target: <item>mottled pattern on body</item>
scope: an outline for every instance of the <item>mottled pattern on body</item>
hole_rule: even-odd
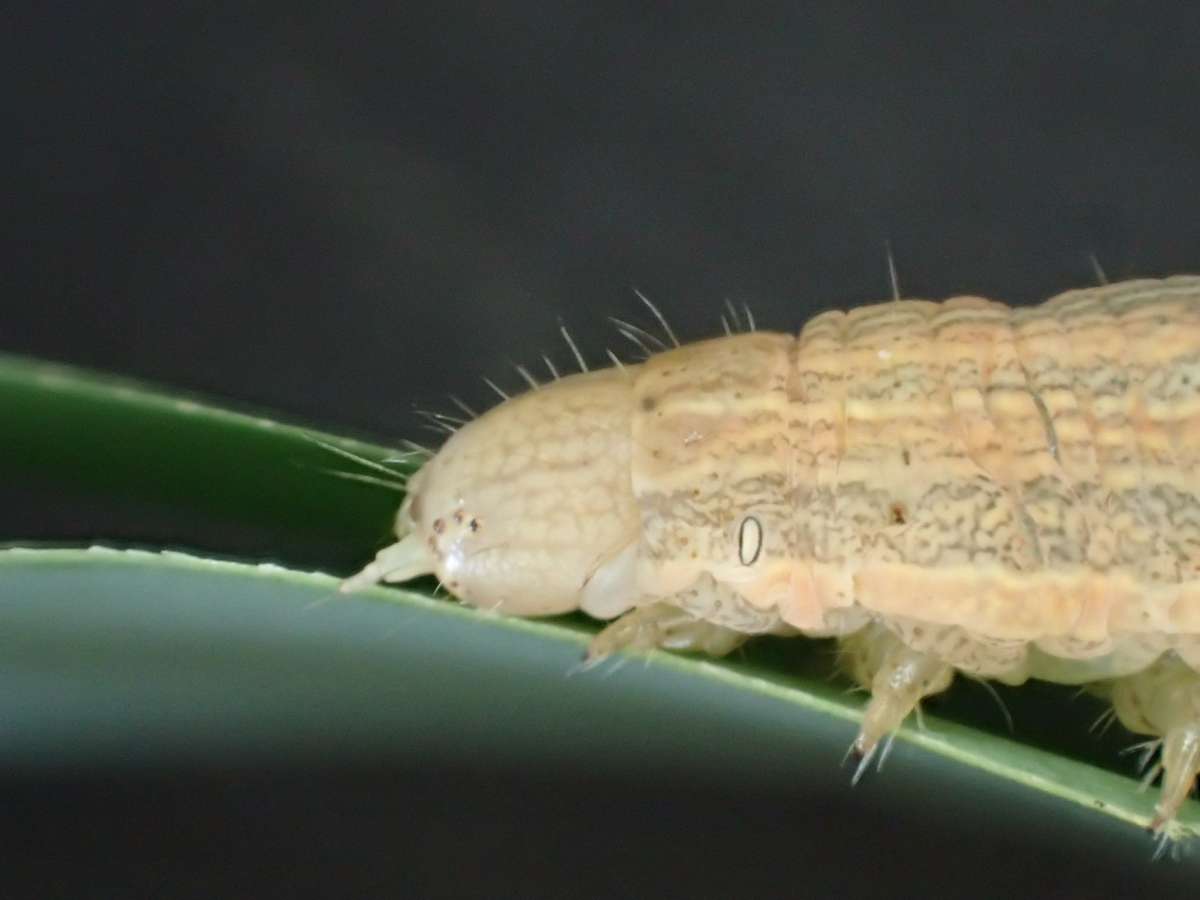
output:
[[[1019,309],[976,297],[897,301],[817,315],[797,334],[735,334],[652,355],[643,363],[563,377],[504,403],[460,428],[411,480],[395,526],[399,539],[343,586],[347,589],[433,572],[461,601],[506,615],[545,615],[577,609],[609,623],[589,644],[586,666],[621,651],[671,648],[723,655],[757,634],[836,636],[842,670],[871,694],[850,753],[859,760],[855,779],[924,698],[947,688],[958,671],[1017,684],[1031,677],[1085,685],[1109,698],[1124,725],[1160,739],[1163,786],[1151,827],[1168,834],[1200,770],[1200,277],[1103,285]]]
[[[955,647],[956,667],[1015,681],[1036,673],[1041,656],[1109,659],[1111,675],[1138,665],[1144,654],[1115,651],[1122,640],[1173,648],[1200,669],[1200,278],[1182,277],[1075,290],[1036,307],[1017,308],[971,296],[935,302],[904,300],[816,316],[797,336],[757,333],[695,344],[652,357],[636,375],[632,481],[642,518],[639,573],[648,596],[671,596],[705,572],[733,587],[746,603],[810,634],[845,633],[863,624],[854,607],[893,622],[897,634],[918,645]],[[753,566],[740,565],[736,550],[738,525],[748,516],[762,524],[763,550]]]

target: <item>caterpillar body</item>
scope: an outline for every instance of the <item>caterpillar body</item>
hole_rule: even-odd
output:
[[[947,688],[956,672],[1016,684],[1030,678],[1102,686],[1126,727],[1161,739],[1163,787],[1152,829],[1168,828],[1200,772],[1200,276],[1103,284],[1020,309],[969,295],[938,302],[908,299],[817,315],[796,335],[762,332],[729,335],[656,353],[641,363],[570,375],[512,398],[460,428],[412,478],[395,524],[399,540],[343,585],[346,590],[433,573],[460,600],[511,615],[538,616],[578,609],[611,623],[593,640],[588,658],[599,660],[618,650],[666,647],[724,654],[755,634],[837,637],[846,669],[872,695],[852,751],[863,766],[924,697]]]

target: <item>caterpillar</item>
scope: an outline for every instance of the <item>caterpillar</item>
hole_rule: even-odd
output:
[[[906,299],[818,314],[796,334],[750,331],[680,346],[660,316],[671,345],[640,362],[557,377],[463,424],[412,477],[395,521],[397,540],[342,586],[346,590],[433,573],[462,602],[519,617],[580,611],[607,622],[588,648],[591,664],[622,650],[686,649],[722,656],[757,634],[837,638],[845,671],[871,695],[852,749],[860,773],[922,699],[946,689],[957,673],[1017,685],[1030,678],[1089,686],[1107,696],[1122,724],[1157,741],[1163,785],[1150,829],[1165,834],[1200,773],[1200,276],[1178,276],[1076,289],[1029,308],[963,295],[940,302]]]

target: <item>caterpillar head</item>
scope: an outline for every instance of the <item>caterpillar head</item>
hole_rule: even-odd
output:
[[[408,493],[395,522],[399,541],[383,549],[369,565],[342,585],[347,592],[381,581],[397,582],[432,573],[450,592],[468,604],[513,615],[548,615],[583,607],[593,612],[618,597],[632,599],[638,516],[631,485],[630,452],[633,393],[631,367],[568,376],[503,403],[459,429],[409,481]]]

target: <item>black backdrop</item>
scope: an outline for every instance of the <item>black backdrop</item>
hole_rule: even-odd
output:
[[[994,5],[842,4],[714,5],[310,3],[279,9],[180,4],[47,4],[4,30],[6,149],[0,347],[152,379],[329,428],[387,439],[415,433],[414,403],[441,408],[446,391],[484,403],[483,374],[515,386],[509,363],[569,358],[556,333],[561,318],[594,360],[620,342],[604,317],[640,315],[632,285],[655,299],[686,338],[714,333],[724,299],[748,302],[762,325],[793,329],[815,310],[888,297],[884,243],[891,242],[906,297],[972,292],[1025,303],[1092,281],[1091,253],[1113,279],[1163,275],[1200,268],[1200,138],[1196,117],[1200,15],[1183,4],[1146,10],[1122,3],[1062,6],[1032,16]],[[977,893],[979,872],[1004,873],[1006,888],[1079,897],[1124,884],[1099,860],[972,824],[831,809],[792,817],[728,795],[523,774],[370,771],[278,776],[258,771],[113,785],[103,777],[6,786],[10,836],[40,835],[30,859],[57,847],[56,884],[74,887],[72,859],[98,867],[94,893],[118,870],[164,895],[231,892],[232,879],[294,877],[293,888],[432,886],[445,868],[486,893],[543,892],[770,889],[787,894],[806,877],[786,865],[793,842],[829,843],[828,882],[858,893],[902,893],[917,883]],[[1,492],[0,537],[137,537],[142,526],[106,509],[10,485]],[[521,818],[545,855],[504,855],[477,830],[502,831]],[[236,551],[229,538],[171,523],[180,544]],[[594,809],[599,840],[592,848],[570,846],[571,820]],[[192,809],[186,827],[159,829],[165,809]],[[336,831],[332,855],[308,856],[305,846]]]

